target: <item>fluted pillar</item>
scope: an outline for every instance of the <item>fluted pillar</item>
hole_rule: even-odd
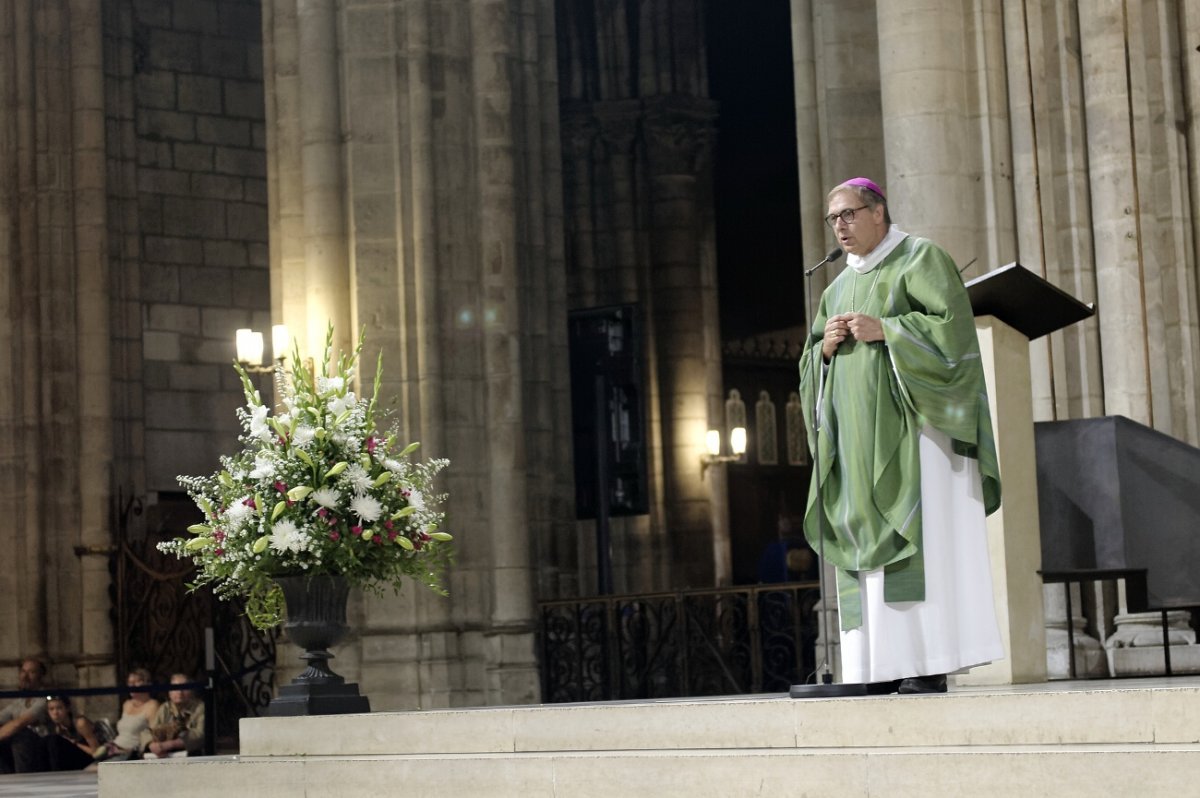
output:
[[[719,583],[729,576],[729,526],[723,474],[706,481],[699,467],[705,429],[723,426],[711,164],[716,106],[708,94],[704,4],[685,0],[677,3],[592,4],[559,3],[560,97],[566,122],[568,299],[573,309],[634,302],[641,311],[644,334],[647,469],[649,474],[649,514],[613,520],[614,580],[618,591],[632,592]],[[581,535],[591,535],[591,523],[581,525]]]
[[[836,244],[830,231],[823,221],[827,191],[842,181],[861,174],[881,182],[886,178],[880,93],[879,54],[873,43],[877,30],[875,2],[826,0],[792,0],[791,11],[802,239],[806,264],[816,263]],[[820,271],[811,278],[815,296],[819,295],[838,272],[835,268]]]
[[[1198,435],[1195,404],[1183,398],[1194,389],[1200,353],[1197,326],[1194,232],[1189,224],[1193,204],[1176,124],[1163,125],[1166,120],[1181,122],[1188,116],[1166,65],[1175,63],[1177,49],[1191,44],[1177,40],[1176,20],[1169,10],[1109,0],[1079,5],[1080,33],[1089,41],[1082,60],[1085,110],[1088,115],[1090,187],[1093,206],[1098,292],[1100,335],[1104,343],[1104,396],[1106,413],[1126,416],[1195,443]]]
[[[1005,9],[1010,106],[1013,110],[1014,178],[1019,221],[1020,260],[1084,301],[1097,303],[1097,318],[1035,342],[1032,354],[1036,417],[1043,420],[1121,414],[1194,444],[1200,434],[1192,396],[1200,362],[1195,243],[1200,214],[1197,208],[1194,122],[1189,126],[1197,53],[1180,33],[1195,27],[1196,3],[1150,4],[1104,0],[1096,2],[1006,4]]]
[[[269,114],[272,203],[273,294],[285,320],[312,328],[327,306],[346,317],[344,336],[366,326],[365,365],[383,353],[382,395],[402,438],[422,441],[421,456],[452,460],[441,482],[458,547],[447,600],[411,587],[399,597],[368,598],[363,604],[353,659],[374,706],[397,708],[534,701],[539,693],[534,646],[535,558],[550,560],[562,536],[571,534],[570,433],[562,240],[562,197],[552,1],[548,0],[476,0],[452,3],[399,0],[370,4],[277,0],[264,15],[268,80],[276,96]],[[286,239],[303,219],[304,253]],[[370,390],[371,368],[360,387]]]
[[[646,137],[650,211],[650,287],[653,299],[649,313],[654,328],[659,399],[663,403],[662,458],[666,520],[672,536],[681,583],[691,585],[711,585],[728,573],[728,524],[712,517],[707,489],[701,478],[699,461],[706,429],[721,428],[719,319],[717,310],[714,241],[710,217],[712,125],[716,109],[712,102],[694,101],[682,106],[665,100],[650,106],[646,120]]]
[[[0,4],[0,258],[5,268],[0,297],[0,436],[7,442],[0,456],[0,511],[7,520],[0,532],[0,549],[7,553],[5,573],[0,579],[0,659],[11,661],[32,653],[47,657],[54,663],[53,679],[65,684],[110,680],[113,648],[109,611],[110,580],[104,557],[111,542],[109,527],[112,444],[109,320],[111,315],[107,239],[105,118],[100,6],[75,0],[39,3],[4,2]]]
[[[1008,133],[1002,21],[998,8],[965,7],[954,0],[877,2],[880,83],[887,176],[885,185],[893,217],[905,231],[930,238],[945,248],[962,267],[977,258],[985,269],[1004,264],[1015,254],[1011,184],[1011,150]]]

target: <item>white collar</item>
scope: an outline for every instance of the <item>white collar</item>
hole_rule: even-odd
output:
[[[891,253],[908,235],[893,224],[885,236],[876,247],[864,256],[860,256],[852,254],[847,254],[847,265],[860,274],[864,274],[870,271]]]

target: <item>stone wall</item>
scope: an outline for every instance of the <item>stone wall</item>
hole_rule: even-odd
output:
[[[132,65],[132,120],[135,130],[138,261],[140,275],[125,291],[136,292],[141,321],[145,488],[149,492],[178,490],[175,475],[212,472],[220,455],[236,448],[235,407],[242,403],[240,384],[232,368],[234,329],[247,326],[264,332],[270,329],[265,141],[260,8],[254,0],[136,0],[131,4]],[[130,421],[136,424],[137,401],[130,400]],[[261,389],[269,391],[269,380],[261,377]]]

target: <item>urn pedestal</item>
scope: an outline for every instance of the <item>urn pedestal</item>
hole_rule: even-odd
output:
[[[271,701],[266,714],[271,717],[363,713],[371,712],[368,698],[359,694],[357,683],[348,683],[330,669],[328,662],[333,656],[327,649],[335,644],[347,633],[346,612],[349,584],[343,577],[321,574],[306,576],[278,577],[276,581],[283,591],[287,609],[287,620],[283,626],[290,640],[305,651],[299,657],[307,662],[307,668],[289,684],[280,687],[276,698]]]

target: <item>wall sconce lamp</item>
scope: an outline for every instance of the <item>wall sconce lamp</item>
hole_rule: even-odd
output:
[[[270,366],[263,366],[264,344],[263,333],[246,328],[236,329],[235,342],[238,362],[250,373],[265,373],[274,372],[286,359],[290,340],[287,325],[280,324],[272,326],[272,353],[274,357],[274,364]]]
[[[745,427],[737,426],[730,431],[729,440],[730,454],[721,454],[722,443],[720,431],[716,429],[708,429],[705,439],[707,453],[701,457],[702,475],[706,472],[709,466],[740,461],[745,453],[747,440]]]

